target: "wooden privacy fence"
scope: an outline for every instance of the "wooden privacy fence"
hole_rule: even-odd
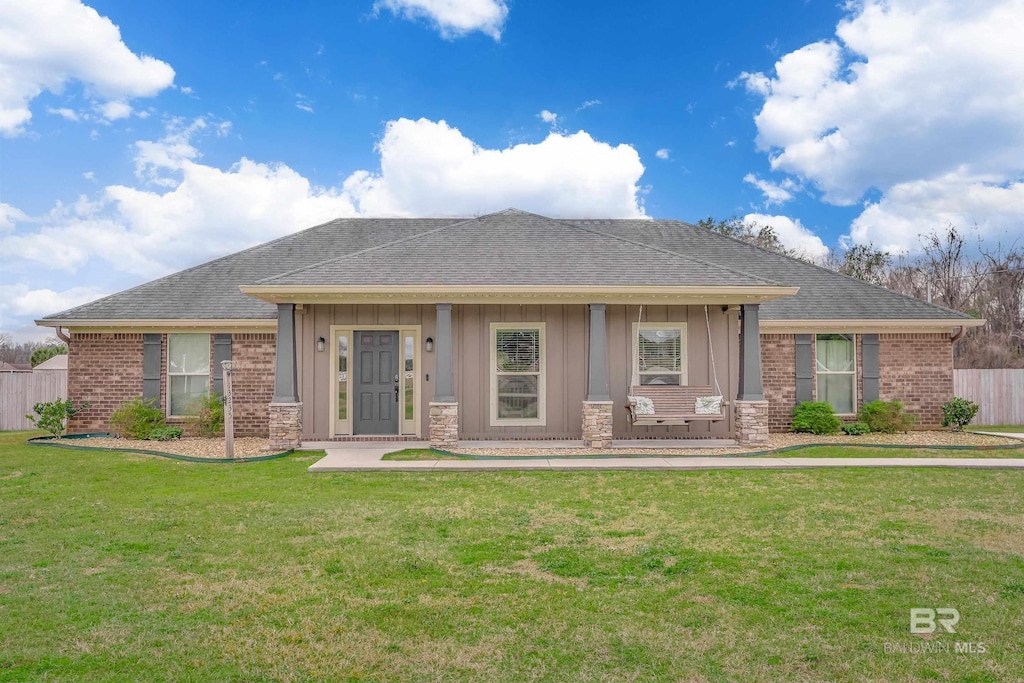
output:
[[[35,403],[53,401],[59,398],[63,399],[67,397],[67,371],[61,370],[34,372],[8,372],[0,373],[0,430],[11,430],[34,429],[32,423],[24,417],[31,412]]]
[[[979,404],[980,409],[972,424],[979,425],[1024,425],[1024,369],[954,369],[954,392],[956,396],[967,398]]]

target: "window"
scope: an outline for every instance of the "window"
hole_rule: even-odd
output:
[[[830,403],[837,414],[855,414],[856,366],[855,341],[853,335],[831,334],[817,335],[816,348],[817,400]]]
[[[545,425],[545,388],[544,323],[521,324],[491,323],[491,425]]]
[[[207,392],[209,384],[211,346],[209,334],[168,334],[168,356],[167,365],[169,408],[169,416],[184,416],[194,413],[192,401]]]
[[[337,336],[337,352],[338,384],[337,419],[341,421],[347,420],[348,400],[347,394],[348,382],[348,335],[343,333]]]
[[[687,385],[686,348],[686,325],[681,323],[640,323],[635,329],[633,371],[638,385]]]

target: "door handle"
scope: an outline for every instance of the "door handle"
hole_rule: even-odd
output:
[[[399,403],[399,386],[396,384],[394,388],[395,394],[395,401]]]

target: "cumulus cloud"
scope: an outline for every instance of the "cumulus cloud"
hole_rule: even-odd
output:
[[[424,19],[433,24],[444,38],[450,39],[478,31],[499,41],[509,11],[505,0],[378,0],[374,5],[375,12],[385,9],[400,17],[410,20]]]
[[[153,96],[173,84],[174,71],[168,64],[146,55],[136,55],[123,43],[118,26],[77,0],[34,0],[30,2],[0,2],[0,108],[0,132],[10,136],[22,132],[32,116],[29,106],[32,100],[45,90],[60,94],[67,83],[75,81],[82,83],[89,98],[95,101],[101,113],[108,118],[122,118],[131,113],[128,99]]]
[[[795,219],[782,215],[771,215],[752,213],[743,217],[744,223],[758,228],[771,227],[785,247],[801,252],[807,257],[820,263],[828,253],[828,249],[817,235],[803,225],[799,219]]]
[[[837,24],[835,39],[814,42],[784,56],[775,64],[774,74],[742,73],[737,81],[765,102],[756,118],[758,148],[768,154],[772,169],[802,178],[822,192],[823,201],[839,205],[854,205],[871,189],[882,192],[883,199],[868,206],[852,233],[854,239],[881,234],[873,227],[882,216],[907,216],[918,210],[921,221],[936,226],[948,215],[976,215],[976,220],[1000,222],[1007,197],[1015,195],[1011,184],[1024,175],[1024,88],[1024,53],[1019,48],[1020,27],[1024,24],[1024,3],[1014,0],[979,2],[900,0],[861,0],[846,4],[849,14]],[[891,233],[914,228],[900,219],[885,237],[905,244],[917,235]],[[953,192],[940,203],[933,195],[935,187]]]
[[[544,122],[552,125],[553,126],[557,125],[558,114],[557,114],[545,109],[540,112],[537,116]]]
[[[791,178],[785,178],[778,183],[761,178],[752,173],[748,173],[743,178],[744,182],[752,185],[763,193],[765,206],[780,205],[794,198],[794,192],[799,189],[798,183]]]
[[[48,215],[33,219],[32,229],[4,235],[3,248],[8,253],[47,269],[74,272],[100,260],[110,269],[149,278],[340,216],[474,215],[513,206],[555,216],[643,217],[637,183],[644,170],[636,151],[628,145],[613,146],[593,139],[585,131],[570,135],[552,133],[540,143],[485,150],[442,121],[400,119],[388,123],[377,149],[381,160],[380,172],[356,171],[338,187],[318,187],[288,165],[241,159],[226,170],[203,164],[195,139],[227,129],[224,125],[202,119],[170,121],[164,138],[135,144],[135,170],[142,186],[108,185],[95,197],[82,197],[72,204],[58,204]],[[0,216],[9,224],[28,219],[23,213],[4,204]]]
[[[15,223],[28,220],[28,216],[23,212],[15,207],[4,202],[0,202],[0,233],[6,232],[14,229]]]
[[[663,160],[668,160],[670,157],[670,150],[666,148],[660,148],[655,153],[656,158]]]

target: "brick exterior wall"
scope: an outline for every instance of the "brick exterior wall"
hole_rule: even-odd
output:
[[[234,396],[235,436],[267,437],[269,432],[269,405],[273,397],[274,385],[276,333],[237,333],[232,335],[232,356],[233,366],[232,375]]]
[[[765,334],[761,336],[762,358],[762,378],[765,397],[768,402],[768,423],[771,431],[788,431],[791,425],[791,411],[796,402],[795,371],[795,336],[791,334]]]
[[[900,400],[905,404],[907,411],[918,416],[918,427],[940,427],[942,419],[941,404],[953,397],[953,376],[952,343],[947,333],[897,333],[879,335],[879,397],[883,400]],[[769,403],[769,427],[772,432],[788,431],[791,427],[791,412],[795,404],[795,334],[763,334],[761,338],[764,393]],[[856,379],[858,406],[862,404],[863,384],[861,371],[863,359],[861,336],[856,336],[857,375]],[[817,382],[813,381],[813,395],[817,399]],[[817,345],[812,344],[812,368]]]
[[[69,433],[108,431],[110,414],[125,402],[142,395],[143,335],[119,333],[77,333],[72,335],[69,350],[69,365],[68,394],[76,405],[89,400],[90,408],[76,416],[69,426]],[[272,333],[234,333],[232,338],[233,382],[235,397],[235,435],[239,437],[267,437],[269,432],[268,406],[273,396],[276,335]],[[167,407],[167,335],[163,333],[161,348],[161,380],[160,405],[166,416]],[[189,430],[188,420],[171,418],[168,422]],[[212,338],[211,334],[211,372],[212,368]]]
[[[68,433],[108,432],[110,414],[124,402],[142,395],[143,382],[142,378],[143,334],[127,333],[77,333],[72,335],[69,350],[68,396],[76,406],[88,400],[91,406],[74,417],[68,427]]]
[[[940,427],[942,420],[941,404],[953,397],[953,370],[952,343],[949,334],[900,333],[896,334],[880,334],[879,339],[879,364],[880,368],[879,391],[881,400],[902,400],[908,412],[918,416],[918,427]]]

